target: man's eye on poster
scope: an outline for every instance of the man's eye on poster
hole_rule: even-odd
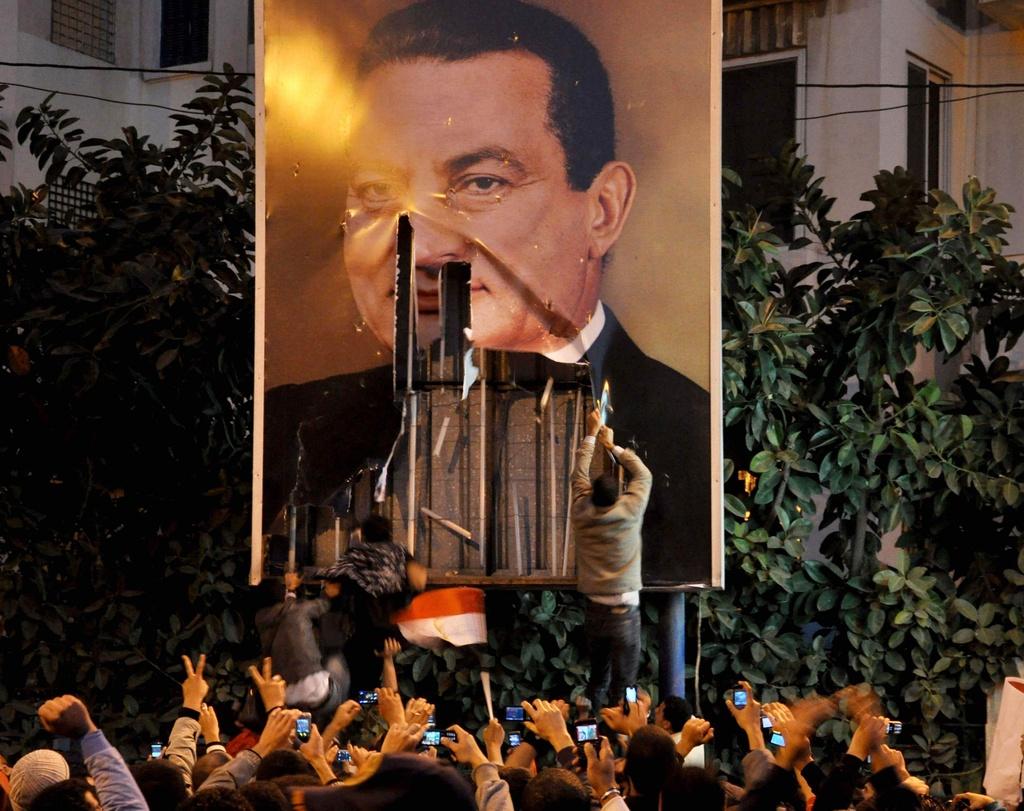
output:
[[[343,4],[322,0],[263,0],[256,46],[263,51],[262,203],[266,229],[258,267],[264,293],[259,324],[253,579],[288,566],[326,566],[362,541],[358,527],[370,515],[384,516],[395,540],[428,569],[434,583],[577,586],[586,538],[573,467],[587,459],[578,482],[613,482],[612,500],[635,497],[637,470],[649,471],[639,558],[619,564],[638,568],[644,588],[690,588],[722,584],[718,282],[719,266],[719,7],[696,0],[637,0],[626,15],[613,0],[436,0]]]

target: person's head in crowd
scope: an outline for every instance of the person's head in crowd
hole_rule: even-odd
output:
[[[66,780],[71,776],[67,762],[61,754],[53,750],[39,749],[28,753],[20,758],[12,769],[9,776],[10,790],[8,798],[13,811],[26,811],[38,794],[48,787]]]
[[[437,809],[444,811],[477,811],[471,785],[458,771],[439,761],[409,753],[402,753],[377,757],[364,766],[353,784],[352,780],[342,788],[324,787],[299,790],[290,795],[295,806],[304,803],[306,811],[338,811],[342,809],[387,809],[391,811],[421,811]]]
[[[374,513],[361,523],[361,534],[362,540],[366,543],[384,543],[392,541],[392,537],[391,522],[385,517]]]
[[[669,695],[655,708],[655,725],[664,729],[672,734],[680,732],[688,719],[693,716],[693,708],[689,701],[679,696]]]
[[[589,792],[576,774],[565,769],[547,768],[542,771],[527,784],[523,790],[521,798],[521,811],[590,811],[590,797]]]
[[[255,775],[255,780],[270,780],[280,776],[309,775],[315,776],[315,772],[307,760],[295,750],[277,749],[264,757],[257,768]]]
[[[156,759],[132,766],[131,772],[151,811],[173,811],[189,795],[181,772],[167,760]]]
[[[192,786],[194,791],[199,789],[213,771],[231,760],[230,756],[224,751],[218,749],[207,753],[198,758],[193,766],[192,773]]]
[[[631,739],[626,756],[625,773],[637,794],[649,797],[657,796],[676,767],[675,745],[670,735],[664,729],[648,724],[636,731]]]
[[[601,508],[609,507],[614,505],[619,495],[619,483],[617,477],[610,472],[606,472],[597,477],[592,480],[591,500],[594,505]]]
[[[283,789],[273,782],[269,781],[253,781],[242,786],[239,790],[255,811],[291,811],[292,807]]]
[[[237,790],[222,788],[212,788],[195,793],[180,805],[178,811],[254,811],[252,806],[242,793]]]
[[[28,811],[95,811],[100,808],[98,797],[92,785],[83,778],[71,778],[51,785],[41,791],[28,807]]]
[[[317,787],[321,785],[321,781],[313,774],[285,774],[271,778],[269,782],[276,786],[287,795],[290,788],[301,787]]]
[[[511,767],[503,766],[498,769],[500,778],[504,780],[508,786],[508,788],[513,807],[517,811],[521,810],[522,795],[526,785],[534,777],[528,769],[519,767]]]
[[[722,811],[726,799],[724,787],[712,773],[705,769],[694,767],[679,767],[674,770],[662,789],[661,804],[664,809],[684,808],[690,811]]]

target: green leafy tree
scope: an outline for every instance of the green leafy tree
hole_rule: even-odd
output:
[[[873,207],[843,223],[828,219],[833,201],[821,191],[822,180],[791,148],[776,166],[793,202],[793,221],[805,234],[786,246],[755,210],[729,212],[723,236],[724,389],[730,452],[729,468],[750,471],[752,488],[727,495],[727,590],[700,595],[705,666],[715,678],[702,691],[720,722],[730,728],[720,704],[724,674],[743,674],[770,698],[868,681],[882,694],[887,713],[907,721],[909,762],[941,791],[979,784],[983,747],[966,714],[1010,668],[1023,640],[1019,587],[1024,568],[1020,537],[1021,435],[1016,429],[1021,377],[1001,353],[1013,347],[1021,333],[1024,296],[1020,266],[1001,255],[1010,209],[974,179],[965,184],[960,204],[939,190],[926,198],[903,169],[876,175],[876,187],[861,197]],[[910,368],[920,353],[931,352],[955,368],[977,335],[994,361],[970,360],[944,391],[934,380],[915,380]],[[804,548],[815,516],[825,528],[822,560],[808,560]],[[882,536],[892,532],[901,548],[893,567],[877,559]],[[810,263],[787,267],[778,259],[785,248],[815,255]],[[823,731],[837,743],[845,737],[844,726],[832,721]]]
[[[94,211],[76,223],[51,222],[45,208],[47,187],[15,189],[0,199],[0,334],[5,362],[0,369],[0,452],[6,461],[0,479],[0,611],[4,624],[0,727],[19,748],[38,731],[34,710],[41,700],[63,690],[83,695],[105,726],[124,742],[139,744],[157,734],[157,722],[176,702],[180,653],[210,653],[216,701],[228,701],[241,695],[239,657],[251,656],[245,607],[238,594],[246,573],[250,501],[253,304],[254,169],[252,102],[244,77],[209,75],[176,121],[172,145],[161,148],[129,126],[113,140],[87,139],[67,111],[53,106],[51,97],[17,115],[17,139],[35,155],[48,183],[94,183]]]

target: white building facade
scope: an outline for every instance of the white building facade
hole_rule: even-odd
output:
[[[159,143],[168,143],[173,132],[172,109],[191,99],[203,76],[185,71],[221,70],[225,62],[238,72],[254,72],[252,1],[248,0],[0,0],[0,62],[56,65],[47,67],[0,64],[0,84],[11,84],[4,92],[0,117],[7,124],[14,149],[0,165],[0,189],[19,182],[32,187],[42,179],[34,157],[16,142],[15,118],[23,107],[40,102],[50,89],[97,98],[57,95],[51,105],[71,110],[88,137],[118,138],[122,127],[133,126]]]

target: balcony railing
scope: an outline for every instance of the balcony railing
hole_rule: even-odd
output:
[[[723,55],[726,59],[767,53],[806,46],[807,20],[825,13],[826,0],[726,0],[724,6]]]

